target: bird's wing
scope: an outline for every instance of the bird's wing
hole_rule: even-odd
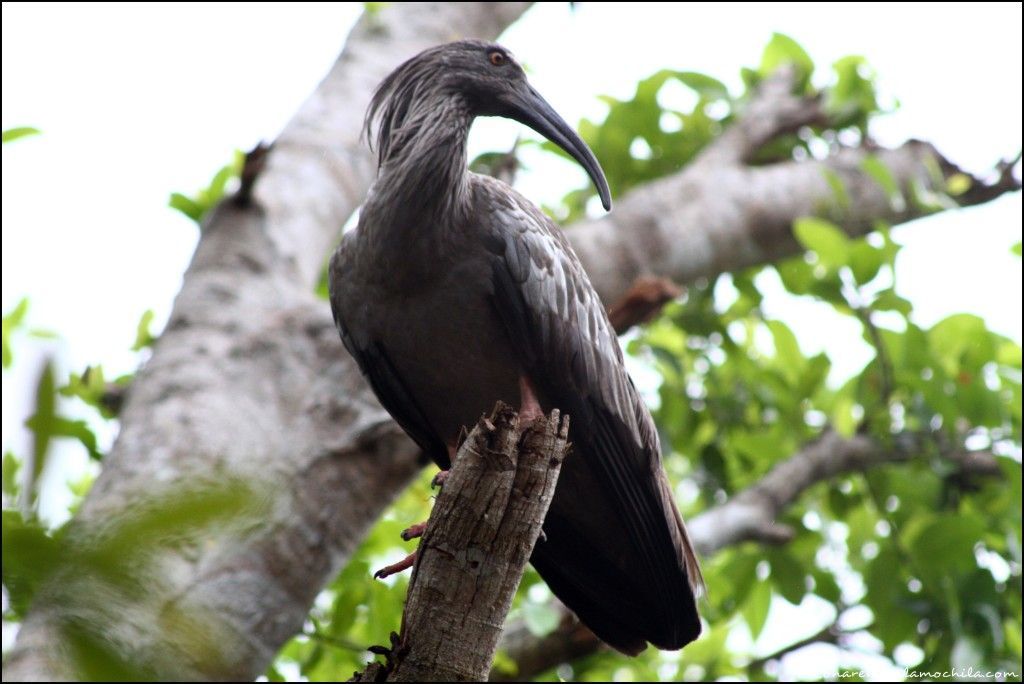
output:
[[[575,458],[587,459],[585,465],[565,463],[563,479],[572,464],[577,471],[569,485],[581,491],[557,498],[545,528],[561,526],[566,544],[575,545],[575,553],[558,558],[555,544],[539,544],[533,561],[543,575],[556,575],[550,586],[591,626],[602,624],[601,615],[583,613],[609,605],[609,597],[597,594],[617,590],[609,585],[625,581],[637,589],[619,615],[607,615],[608,631],[598,635],[622,651],[636,651],[636,634],[664,648],[679,648],[700,633],[691,584],[699,582],[699,568],[664,476],[657,433],[651,417],[625,369],[621,350],[602,303],[564,235],[547,217],[526,200],[502,186],[502,199],[486,201],[493,224],[484,229],[486,245],[492,257],[494,304],[525,369],[543,397],[570,416]],[[567,569],[582,554],[594,552],[594,561],[609,550],[620,557],[611,559],[618,569]],[[631,636],[613,634],[614,624],[628,622],[630,609],[639,614]],[[619,530],[598,530],[596,520],[608,521]],[[491,183],[480,183],[484,194],[495,194]],[[581,512],[565,506],[591,507]]]
[[[348,233],[332,258],[329,267],[328,280],[332,313],[337,328],[346,349],[353,357],[381,404],[403,429],[431,459],[445,467],[449,460],[448,453],[443,441],[435,432],[392,364],[384,347],[377,341],[355,335],[346,324],[342,302],[350,299],[344,289],[350,285],[346,275],[349,266],[348,261],[353,245],[354,233]]]

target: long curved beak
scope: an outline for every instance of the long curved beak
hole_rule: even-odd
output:
[[[603,206],[606,211],[611,210],[611,199],[609,187],[601,166],[588,146],[564,120],[533,87],[525,84],[505,99],[508,109],[505,115],[528,126],[563,149],[581,165],[591,178],[599,194]]]

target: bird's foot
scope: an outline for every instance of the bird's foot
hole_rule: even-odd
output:
[[[391,673],[397,664],[397,658],[403,654],[404,648],[402,647],[400,637],[395,631],[390,632],[390,647],[379,645],[373,645],[367,648],[368,651],[377,655],[381,655],[385,657],[385,664],[383,670],[386,673]]]
[[[434,477],[431,481],[431,488],[443,487],[449,476],[450,472],[449,470],[440,470]]]
[[[428,522],[420,522],[422,523],[415,524],[402,531],[400,537],[407,542],[417,538],[422,537],[427,527]]]
[[[545,417],[544,412],[537,399],[531,382],[526,376],[520,375],[519,382],[521,398],[521,406],[518,413],[520,425],[525,426]]]
[[[387,577],[401,572],[412,567],[416,559],[416,553],[415,551],[396,563],[377,570],[374,574],[374,579],[383,579]]]

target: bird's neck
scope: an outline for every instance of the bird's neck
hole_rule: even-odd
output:
[[[430,240],[428,233],[452,228],[465,213],[469,201],[466,142],[473,116],[467,103],[457,98],[449,98],[440,105],[417,105],[404,118],[400,127],[392,132],[386,155],[366,208],[372,213],[373,222],[379,231],[396,231],[404,233],[400,245],[415,237],[413,233]]]

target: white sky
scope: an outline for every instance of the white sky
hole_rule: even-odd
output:
[[[138,356],[127,351],[143,310],[155,309],[158,323],[165,319],[198,236],[193,223],[165,205],[170,191],[196,191],[237,150],[274,137],[331,65],[361,6],[342,4],[139,6],[126,4],[91,6],[2,4],[2,127],[37,126],[44,134],[2,147],[2,309],[6,314],[23,295],[32,298],[30,325],[59,331],[65,341],[53,346],[68,371],[99,362],[115,373],[133,370]],[[901,101],[901,111],[879,122],[874,131],[881,143],[897,144],[910,136],[930,140],[953,160],[976,172],[1021,149],[1021,4],[954,4],[850,6],[770,3],[745,5],[579,4],[574,12],[562,3],[536,7],[501,39],[530,69],[533,83],[568,121],[604,115],[597,94],[630,97],[638,80],[664,67],[706,72],[738,90],[740,66],[755,66],[773,30],[795,37],[821,66],[847,54],[864,54],[879,73],[883,92]],[[1021,339],[1021,265],[1007,250],[1021,235],[1021,198],[1017,194],[976,209],[945,214],[898,229],[895,238],[906,246],[898,264],[899,289],[915,304],[917,321],[928,326],[951,312],[975,311],[999,332]],[[793,302],[769,285],[768,312],[794,325],[806,352],[829,348],[841,375],[855,372],[868,357],[856,327],[814,304]],[[14,370],[3,372],[3,447],[22,450],[25,443],[20,424],[29,410],[31,385],[40,356],[39,345],[20,344]],[[553,202],[584,177],[558,162],[527,155],[520,189],[538,202]],[[470,152],[509,148],[522,126],[489,118],[476,124]],[[59,456],[68,465],[82,458],[72,447]]]

